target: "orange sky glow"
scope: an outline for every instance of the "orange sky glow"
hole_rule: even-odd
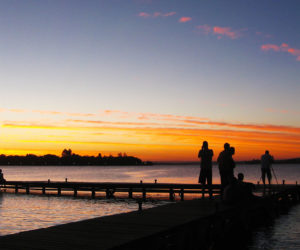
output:
[[[38,112],[52,115],[53,119],[44,120],[35,118],[31,120],[11,120],[2,121],[1,128],[1,154],[16,154],[23,155],[29,153],[40,155],[49,153],[59,155],[64,148],[70,148],[76,153],[82,155],[110,155],[116,155],[120,152],[139,157],[143,160],[158,161],[196,161],[198,152],[204,140],[209,141],[209,147],[214,150],[214,161],[222,148],[224,143],[228,142],[236,148],[235,160],[245,160],[258,159],[267,148],[276,159],[300,157],[300,127],[259,124],[244,124],[212,121],[206,118],[158,114],[139,114],[117,111],[107,111],[96,114],[63,114],[59,112]],[[35,111],[22,111],[29,114]],[[74,115],[79,119],[70,118]],[[17,112],[11,110],[9,112]]]

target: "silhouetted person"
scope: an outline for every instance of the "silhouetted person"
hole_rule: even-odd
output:
[[[241,191],[242,196],[242,200],[249,200],[254,198],[253,191],[255,189],[255,185],[253,183],[245,182],[244,181],[244,175],[243,173],[239,173],[238,175],[238,179],[237,180],[239,188]]]
[[[5,183],[6,181],[4,178],[3,173],[1,168],[0,171],[0,183]]]
[[[233,177],[233,175],[231,175],[231,173],[230,169],[231,169],[230,165],[232,162],[232,154],[230,149],[230,145],[229,143],[225,143],[224,145],[224,149],[219,155],[217,161],[219,165],[219,170],[221,182],[221,186],[222,190],[226,187],[225,186],[229,184],[229,177]]]
[[[223,197],[223,202],[230,205],[234,205],[236,204],[243,203],[252,202],[259,199],[260,198],[254,195],[253,194],[253,189],[255,188],[254,184],[246,182],[244,182],[244,175],[241,173],[238,174],[238,179],[234,178],[233,176],[226,187],[225,186]]]
[[[233,160],[233,156],[235,153],[235,149],[234,147],[230,147],[230,154],[227,160],[228,160],[228,169],[227,176],[228,180],[231,180],[234,176],[234,169],[236,164],[235,163],[234,158]]]
[[[201,169],[200,170],[199,181],[197,181],[203,185],[207,184],[209,187],[209,189],[211,189],[212,179],[212,164],[213,150],[210,149],[209,150],[207,141],[204,141],[201,149],[198,154],[198,159],[199,157],[201,161],[200,166]]]
[[[234,176],[228,183],[225,187],[223,193],[222,198],[223,202],[229,205],[232,205],[236,203],[241,200],[242,196],[242,190],[239,186],[238,181]]]
[[[274,161],[274,160],[273,156],[270,155],[268,150],[266,150],[264,155],[261,156],[261,164],[262,180],[265,187],[265,175],[267,175],[268,181],[270,186],[272,177],[271,170],[271,166]]]

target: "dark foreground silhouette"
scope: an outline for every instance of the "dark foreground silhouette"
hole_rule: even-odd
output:
[[[32,154],[28,154],[25,156],[20,156],[16,155],[12,156],[0,155],[0,165],[32,165],[39,166],[46,165],[57,166],[61,165],[65,166],[72,165],[78,165],[82,166],[87,165],[97,166],[114,165],[151,165],[151,162],[144,162],[140,159],[136,157],[132,156],[127,156],[124,152],[124,154],[119,153],[118,156],[103,156],[99,153],[98,156],[81,156],[77,154],[72,153],[72,149],[64,149],[61,156],[54,155],[50,154],[39,156]]]

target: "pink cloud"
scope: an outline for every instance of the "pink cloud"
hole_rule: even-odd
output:
[[[268,38],[266,39],[271,38],[274,37],[272,35],[261,32],[256,32],[256,35],[261,37],[264,38]]]
[[[213,33],[219,36],[217,37],[220,38],[223,36],[226,36],[232,39],[236,39],[236,38],[240,37],[240,32],[238,31],[234,31],[229,27],[222,27],[217,26],[213,27]]]
[[[141,12],[137,15],[140,17],[146,18],[153,17],[151,18],[164,17],[168,17],[172,16],[176,14],[176,12],[169,12],[165,13],[159,12],[154,12],[153,14],[144,12]]]
[[[272,50],[276,51],[280,51],[280,47],[276,45],[272,44],[265,44],[261,46],[261,49],[264,51]]]
[[[202,33],[209,34],[211,32],[212,28],[212,27],[206,24],[202,25],[196,26],[196,28],[202,31],[204,32]]]
[[[272,50],[276,52],[285,52],[290,54],[294,56],[296,56],[296,60],[299,61],[300,61],[300,49],[292,48],[287,44],[286,43],[282,43],[280,46],[273,44],[265,44],[261,46],[261,50],[266,51]]]
[[[181,17],[179,20],[180,23],[183,23],[191,21],[193,19],[190,17]]]
[[[239,30],[233,30],[232,28],[228,27],[212,26],[205,24],[203,25],[196,26],[196,28],[206,35],[210,34],[217,35],[217,38],[220,39],[225,36],[230,38],[231,39],[236,39],[242,36],[242,31],[246,30],[245,29]]]
[[[151,16],[149,15],[151,14],[149,14],[145,12],[141,12],[137,15],[140,17],[146,18]]]
[[[153,17],[159,17],[159,16],[163,17],[167,17],[172,16],[176,14],[176,12],[163,13],[159,12],[154,12],[153,15]]]

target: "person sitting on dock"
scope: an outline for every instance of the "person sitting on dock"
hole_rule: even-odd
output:
[[[253,190],[255,189],[255,185],[253,183],[245,182],[244,181],[244,174],[239,172],[237,182],[240,190],[241,190],[243,200],[247,200],[251,199],[255,197],[253,194]]]
[[[1,168],[0,171],[0,183],[5,183],[6,181],[4,178],[3,173]]]
[[[274,160],[273,156],[270,155],[268,150],[266,150],[264,155],[261,156],[261,166],[262,180],[265,187],[265,176],[267,173],[267,177],[268,179],[269,185],[271,185],[272,174],[271,173],[271,165],[274,161]]]

